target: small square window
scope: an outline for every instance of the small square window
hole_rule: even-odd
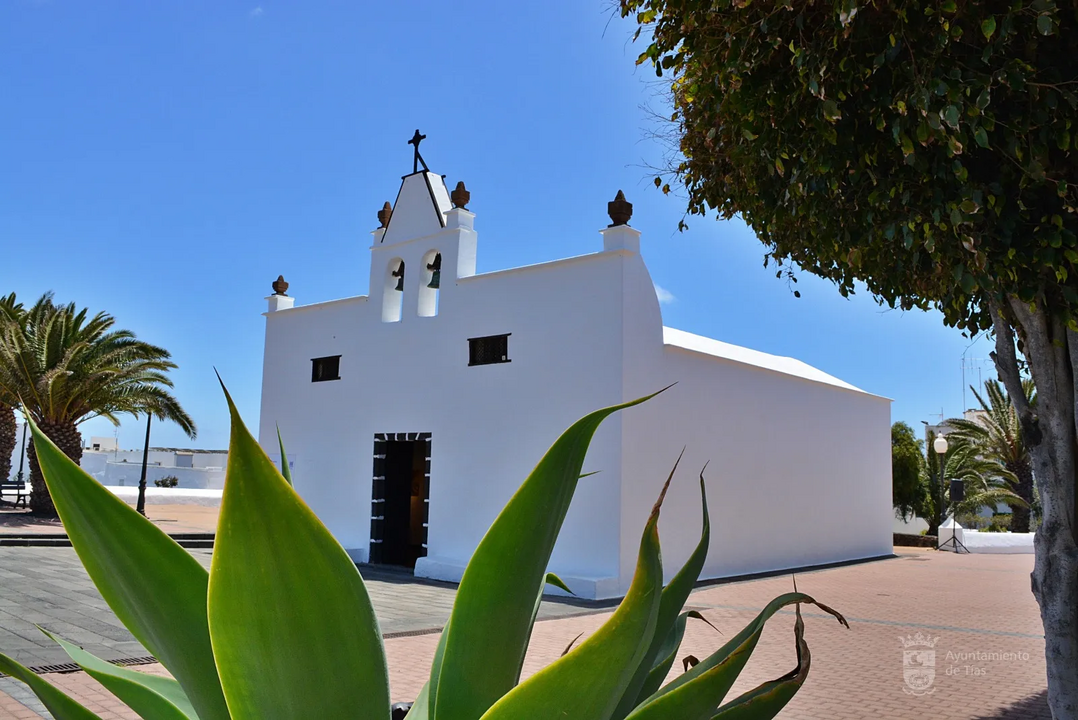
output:
[[[469,339],[469,366],[510,362],[508,355],[508,340],[509,334],[503,334]]]
[[[339,369],[340,359],[340,355],[312,359],[312,382],[320,382],[340,379]]]

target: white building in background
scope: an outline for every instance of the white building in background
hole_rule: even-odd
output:
[[[212,450],[165,448],[150,448],[147,460],[147,485],[153,488],[156,480],[171,476],[178,480],[176,487],[188,489],[223,489],[227,456],[227,450]],[[140,480],[143,450],[120,450],[116,438],[93,436],[84,448],[80,464],[82,469],[106,486],[137,486]],[[12,456],[11,479],[16,477],[20,467],[20,455],[22,455],[23,479],[28,482],[30,473],[28,460],[23,451],[24,424],[17,425],[17,445]],[[33,442],[28,432],[26,443]]]
[[[154,487],[156,481],[169,477],[177,478],[176,487],[186,489],[222,489],[224,485],[228,451],[166,448],[150,448],[147,458],[147,486]],[[84,449],[80,465],[85,471],[106,486],[134,487],[139,484],[143,459],[143,450],[117,450],[113,438],[95,438],[91,439],[90,449]],[[112,447],[104,450],[93,449],[95,445]]]
[[[98,451],[107,452],[119,450],[118,439],[115,437],[104,437],[92,436],[88,447],[84,448],[84,450]]]
[[[378,214],[382,226],[374,231],[368,295],[297,307],[280,277],[268,301],[260,430],[261,444],[276,458],[278,425],[284,439],[297,490],[358,562],[414,565],[416,575],[458,581],[471,554],[493,519],[562,430],[592,410],[642,396],[678,383],[648,403],[616,414],[601,425],[583,469],[599,473],[581,480],[549,567],[581,597],[603,598],[621,595],[631,583],[642,526],[681,448],[687,450],[663,509],[660,530],[667,577],[678,569],[700,537],[698,473],[705,462],[712,526],[711,550],[702,577],[717,578],[884,556],[891,554],[890,400],[863,391],[792,358],[774,356],[663,326],[655,289],[640,254],[640,233],[628,225],[632,208],[621,195],[608,208],[613,223],[601,230],[602,244],[586,255],[477,275],[477,236],[463,183],[450,195],[442,177],[421,167],[417,146],[415,172],[404,177],[396,201]]]

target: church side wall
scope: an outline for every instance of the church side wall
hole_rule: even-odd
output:
[[[384,323],[375,296],[268,314],[260,440],[271,456],[277,458],[275,425],[280,425],[297,490],[357,560],[366,560],[369,547],[374,433],[432,433],[428,556],[417,563],[417,574],[455,580],[494,518],[559,434],[582,415],[621,399],[620,253],[605,253],[539,266],[454,280],[451,273],[443,272],[439,314],[422,318],[407,300],[401,322]],[[619,568],[620,418],[614,417],[600,427],[583,470],[600,472],[581,481],[549,567],[585,597],[615,594]],[[508,333],[511,362],[469,367],[468,338]],[[340,354],[340,380],[311,383],[311,358]],[[418,293],[419,274],[408,272],[405,293]]]
[[[701,521],[698,475],[704,463],[712,529],[710,551],[701,578],[716,578],[888,555],[892,552],[891,535],[889,400],[668,346],[656,370],[656,385],[679,383],[653,401],[654,411],[625,420],[625,526],[640,529],[654,500],[656,486],[665,478],[681,447],[687,449],[663,508],[659,529],[667,578],[679,568],[698,541]],[[635,545],[623,543],[622,574],[635,562]]]

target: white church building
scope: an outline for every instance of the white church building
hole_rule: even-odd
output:
[[[418,155],[413,173],[404,177],[395,202],[378,213],[381,226],[373,232],[369,294],[298,307],[280,277],[268,301],[259,441],[277,459],[277,427],[283,435],[296,489],[357,562],[412,566],[417,576],[457,581],[487,527],[559,434],[584,414],[677,384],[645,404],[618,413],[603,422],[589,450],[581,479],[549,567],[583,598],[616,598],[630,585],[643,524],[681,448],[686,452],[665,504],[659,528],[666,572],[671,577],[696,544],[701,526],[698,474],[704,465],[713,534],[703,578],[723,578],[891,555],[890,400],[863,391],[793,358],[774,356],[664,326],[652,280],[640,254],[640,233],[628,225],[632,208],[621,195],[607,207],[612,222],[584,255],[477,275],[477,235],[463,182],[452,192]]]

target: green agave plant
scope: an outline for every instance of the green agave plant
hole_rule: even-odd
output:
[[[163,532],[83,472],[34,427],[34,440],[48,487],[74,547],[88,573],[115,614],[173,677],[154,676],[110,664],[51,634],[77,664],[143,718],[172,720],[389,718],[391,712],[385,653],[377,620],[357,567],[250,435],[228,397],[233,429],[214,553],[209,572]],[[564,585],[545,570],[576,487],[590,439],[605,417],[649,398],[587,414],[558,439],[502,511],[480,543],[461,580],[453,610],[437,647],[429,679],[407,716],[413,720],[485,720],[562,718],[569,720],[733,719],[774,717],[804,683],[810,663],[799,604],[813,603],[846,624],[840,614],[797,591],[777,597],[746,627],[714,653],[665,686],[691,615],[682,609],[703,566],[709,542],[709,522],[702,475],[703,528],[699,544],[679,573],[664,588],[657,524],[669,477],[644,529],[634,579],[620,606],[599,629],[548,667],[520,682],[521,668],[545,584]],[[724,704],[724,699],[757,644],[767,619],[788,605],[795,605],[796,668]],[[57,720],[80,720],[99,717],[13,659],[0,654],[0,670],[26,683]]]

